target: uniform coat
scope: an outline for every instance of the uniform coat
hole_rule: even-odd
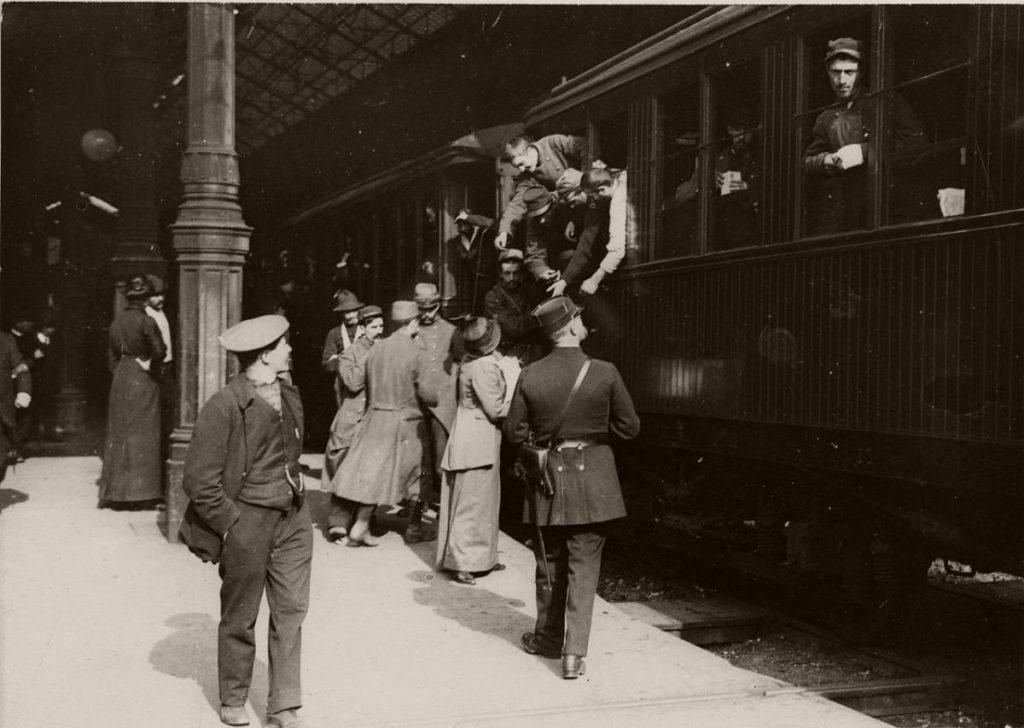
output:
[[[421,346],[401,330],[373,345],[366,361],[366,383],[368,394],[368,407],[363,423],[349,452],[337,471],[332,489],[335,495],[363,504],[395,504],[406,498],[419,477],[422,458],[422,440],[425,417],[421,406],[437,406],[437,386],[425,372]]]
[[[20,351],[12,335],[5,332],[0,332],[0,482],[5,474],[8,454],[12,445],[12,434],[17,425],[15,402],[16,393],[32,394],[32,378],[28,368],[23,361]]]
[[[497,562],[497,546],[499,529],[501,420],[507,415],[508,405],[505,401],[506,386],[504,376],[494,355],[467,360],[459,369],[459,401],[453,430],[442,460],[445,476],[439,520],[438,561],[442,568],[458,571],[482,572],[491,570]]]
[[[625,509],[612,451],[607,444],[578,450],[553,450],[548,461],[548,476],[555,489],[554,498],[538,498],[538,517],[540,525],[573,525],[603,522],[626,516]],[[524,443],[532,429],[536,439],[545,442],[551,438],[559,415],[586,356],[578,347],[554,348],[551,354],[524,369],[512,401],[504,431],[511,443]],[[612,363],[592,359],[591,368],[576,395],[559,433],[560,438],[607,437],[610,433],[625,439],[635,438],[639,431],[639,419],[621,377]]]
[[[297,472],[304,432],[302,403],[296,388],[280,380],[281,412],[277,412],[257,392],[243,374],[238,374],[206,403],[200,411],[184,465],[183,488],[191,500],[179,533],[190,549],[205,561],[219,561],[221,614],[218,632],[218,672],[220,699],[223,705],[240,706],[247,701],[255,657],[254,629],[264,592],[271,610],[268,639],[270,685],[266,709],[271,713],[301,706],[300,664],[301,626],[308,608],[312,554],[312,522],[302,489],[286,481],[285,471]],[[259,496],[282,491],[287,494],[294,488],[297,496],[286,498],[281,507],[254,505],[256,501],[271,502]],[[270,453],[283,451],[285,459],[280,470],[260,466]],[[284,445],[286,422],[295,432],[287,434],[291,445]],[[242,499],[248,492],[259,497],[249,503]]]
[[[503,354],[517,358],[524,366],[535,359],[543,346],[539,340],[539,333],[531,312],[537,302],[527,286],[522,285],[517,289],[510,289],[500,282],[487,292],[485,299],[485,316],[496,321],[501,330],[501,339],[498,348]]]
[[[333,492],[333,484],[334,476],[356,436],[366,410],[366,386],[365,365],[373,344],[366,336],[361,336],[339,357],[337,371],[337,384],[342,396],[341,404],[332,423],[328,439],[322,477],[322,489]]]
[[[535,539],[537,619],[534,632],[537,644],[544,652],[561,650],[565,655],[586,656],[607,521],[626,515],[611,449],[605,444],[580,448],[558,449],[560,439],[606,438],[610,434],[630,439],[639,433],[639,419],[617,369],[608,362],[594,360],[571,404],[549,457],[548,474],[556,494],[549,499],[527,487],[528,515],[541,532],[545,549],[540,548],[541,539]],[[577,347],[555,348],[550,355],[526,368],[521,375],[506,422],[505,433],[513,443],[522,443],[531,430],[542,443],[552,439],[557,420],[586,357]]]
[[[110,328],[108,344],[108,360],[113,376],[108,405],[108,433],[100,482],[99,503],[148,501],[163,497],[161,459],[161,405],[158,375],[166,350],[157,323],[146,314],[142,302],[134,302],[117,315]],[[138,360],[149,361],[150,371],[145,370]]]

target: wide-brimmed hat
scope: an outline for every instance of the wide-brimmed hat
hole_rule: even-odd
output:
[[[271,314],[245,320],[224,331],[219,337],[220,344],[229,351],[236,352],[244,352],[260,350],[267,347],[283,335],[289,329],[289,321],[283,316]]]
[[[583,311],[568,296],[555,296],[539,304],[531,313],[544,333],[550,335],[560,330]]]
[[[367,305],[359,309],[359,322],[364,323],[369,320],[375,318],[383,318],[384,314],[382,309],[378,306],[374,305]]]
[[[463,329],[463,343],[467,352],[475,356],[485,356],[496,349],[501,339],[501,329],[494,320],[483,317],[475,317],[470,320]]]
[[[440,301],[440,295],[436,284],[426,283],[419,283],[415,286],[414,293],[414,301],[417,307],[421,309],[430,309],[438,305]]]
[[[390,320],[393,324],[403,325],[418,317],[418,309],[416,303],[412,301],[399,300],[392,303]]]
[[[362,308],[364,304],[360,302],[355,294],[343,288],[334,294],[335,306],[333,310],[341,313],[353,311]]]
[[[126,283],[125,290],[125,295],[128,300],[133,301],[145,300],[153,294],[153,288],[147,276],[141,274],[130,277]]]
[[[861,58],[861,41],[847,37],[843,37],[828,41],[828,51],[825,57],[827,63],[837,56],[846,56],[859,61]]]

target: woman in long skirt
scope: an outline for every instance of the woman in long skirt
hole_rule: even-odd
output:
[[[459,400],[455,422],[442,462],[445,478],[441,501],[440,527],[437,556],[440,568],[454,572],[454,580],[463,584],[475,584],[475,576],[505,568],[498,561],[500,486],[499,454],[501,441],[500,422],[507,415],[506,384],[496,348],[500,340],[500,329],[495,321],[480,317],[472,320],[464,330],[464,344],[467,353],[459,372]]]
[[[128,303],[126,309],[119,313],[111,324],[108,343],[108,359],[113,376],[108,405],[108,431],[100,482],[98,507],[141,506],[156,504],[163,496],[161,457],[161,427],[160,388],[155,369],[161,366],[166,351],[157,323],[143,310],[153,290],[147,277],[139,275],[129,279],[125,292]]]

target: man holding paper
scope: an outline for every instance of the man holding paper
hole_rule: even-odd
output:
[[[812,139],[803,156],[803,171],[815,178],[811,190],[808,226],[809,234],[820,234],[861,228],[867,225],[868,169],[877,152],[877,141],[873,129],[876,119],[876,99],[864,93],[861,72],[862,42],[851,38],[840,38],[829,42],[825,62],[830,84],[837,103],[820,113],[813,126]],[[894,168],[909,163],[928,148],[920,122],[907,102],[894,93],[887,97],[886,161]]]

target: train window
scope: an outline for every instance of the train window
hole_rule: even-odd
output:
[[[710,246],[712,250],[726,250],[761,244],[762,157],[761,108],[762,82],[760,61],[751,61],[732,65],[721,72],[711,75],[714,96],[715,146],[713,187],[711,191]]]
[[[806,78],[798,127],[802,143],[803,230],[806,234],[817,235],[866,228],[869,223],[869,206],[873,181],[869,173],[868,155],[864,154],[876,123],[874,98],[868,89],[871,28],[871,13],[863,13],[814,32],[804,39]]]
[[[607,166],[617,169],[623,169],[627,167],[628,147],[628,117],[626,113],[621,113],[613,116],[594,121],[593,125],[594,143],[594,158],[603,161]]]
[[[662,144],[660,165],[660,223],[653,257],[660,259],[698,254],[700,250],[699,232],[699,166],[697,162],[700,151],[700,92],[698,84],[692,84],[669,93],[659,98],[659,119]]]
[[[942,7],[895,7],[888,9],[888,72],[881,105],[883,129],[887,129],[880,162],[885,191],[883,222],[894,223],[963,214],[965,207],[965,168],[969,143],[967,130],[968,42],[971,7],[951,5]]]

